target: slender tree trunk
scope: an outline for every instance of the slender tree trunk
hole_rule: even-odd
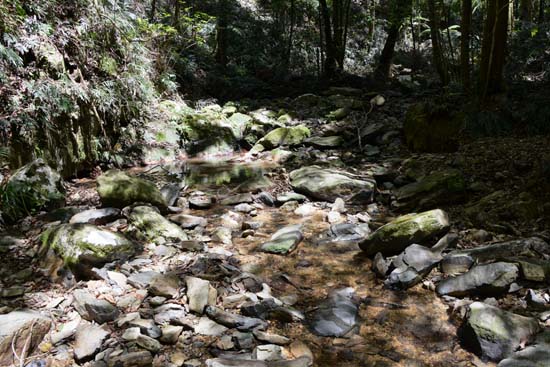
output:
[[[435,1],[436,0],[428,0],[429,14],[430,31],[432,44],[432,52],[434,67],[435,67],[443,85],[448,85],[449,81],[449,77],[447,68],[444,56],[442,50],[440,32],[440,21],[439,10]]]
[[[503,92],[504,88],[503,74],[505,62],[508,28],[509,0],[490,0],[488,3],[487,14],[484,26],[480,67],[480,99],[482,103],[487,101],[493,95]]]
[[[156,0],[152,0],[151,5],[151,9],[149,21],[152,22],[154,21],[156,14],[156,6],[157,2]]]
[[[228,62],[227,50],[228,44],[227,36],[228,18],[228,0],[218,0],[218,9],[217,26],[216,43],[217,45],[215,58],[217,63],[224,68],[227,66]]]
[[[520,12],[519,10],[520,19],[525,22],[531,22],[533,19],[533,11],[532,0],[521,0],[520,3]]]
[[[174,17],[173,24],[175,28],[179,30],[180,16],[180,9],[181,7],[180,0],[175,0],[174,11]]]
[[[470,39],[471,29],[472,7],[472,0],[462,0],[461,35],[461,76],[463,87],[465,92],[469,92],[471,87],[470,70]]]
[[[334,41],[332,35],[332,29],[330,16],[328,6],[326,0],[319,0],[320,5],[324,31],[325,47],[324,74],[329,78],[334,76],[336,69],[336,57],[335,46]]]
[[[412,6],[412,0],[396,0],[394,3],[392,0],[392,7],[390,17],[390,27],[388,31],[388,35],[377,66],[376,73],[377,76],[385,80],[390,76],[391,65],[396,44],[399,38],[401,26],[407,17],[411,14]]]
[[[546,3],[545,5],[545,0],[540,0],[539,3],[539,8],[538,23],[541,24],[544,22],[545,18],[545,9]]]
[[[291,0],[290,9],[290,31],[289,33],[287,49],[285,61],[285,70],[289,70],[288,69],[290,65],[292,53],[293,41],[295,22],[295,0]]]

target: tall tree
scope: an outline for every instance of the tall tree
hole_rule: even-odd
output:
[[[449,82],[449,74],[446,60],[443,54],[440,29],[440,8],[435,0],[428,0],[429,16],[430,30],[432,45],[432,54],[434,67],[435,67],[443,85],[447,85]]]
[[[217,63],[224,68],[227,66],[228,62],[227,47],[228,49],[228,36],[227,31],[228,23],[228,13],[230,9],[229,5],[229,0],[218,0],[218,4],[216,28],[216,51],[215,58]]]
[[[541,24],[544,22],[545,16],[545,10],[546,4],[545,0],[540,0],[539,3],[539,10],[538,23]]]
[[[336,70],[342,71],[344,66],[345,52],[346,47],[347,31],[349,24],[351,0],[333,0],[331,9],[326,0],[319,0],[322,25],[321,30],[323,34],[325,52],[324,67],[325,76],[331,77],[335,74]]]
[[[471,86],[470,71],[470,44],[471,32],[472,10],[472,0],[462,0],[461,17],[461,77],[464,90],[467,92],[469,91]]]
[[[503,92],[504,88],[503,74],[505,62],[507,38],[508,32],[509,0],[488,0],[487,12],[484,26],[480,67],[480,96],[482,102],[487,101],[490,96]]]
[[[390,26],[388,31],[388,35],[383,49],[379,59],[378,65],[376,70],[376,74],[383,79],[387,79],[389,76],[396,43],[398,42],[401,27],[407,17],[411,14],[412,8],[412,0],[396,0],[390,2],[390,13],[389,22]]]

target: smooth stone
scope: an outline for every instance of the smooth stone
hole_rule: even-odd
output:
[[[290,339],[286,337],[280,335],[267,333],[260,330],[253,330],[253,334],[257,340],[265,342],[272,344],[281,345],[286,345],[290,344]]]
[[[201,314],[204,312],[204,308],[208,305],[215,305],[217,296],[217,292],[215,288],[211,286],[209,281],[199,278],[187,276],[185,280],[186,282],[189,310],[196,313]]]
[[[222,205],[228,206],[240,204],[245,203],[251,203],[253,202],[253,198],[251,193],[244,193],[242,194],[238,194],[230,196],[221,200],[220,203]]]
[[[540,331],[540,327],[536,319],[526,317],[514,314],[480,302],[473,302],[468,309],[468,316],[461,328],[460,333],[460,337],[465,346],[483,358],[495,361],[499,361],[504,358],[508,357],[524,343],[528,343],[533,340],[535,335]]]
[[[161,328],[162,335],[160,337],[160,341],[165,344],[176,344],[178,340],[179,337],[183,331],[183,326],[163,325]]]
[[[198,227],[206,227],[208,222],[205,218],[197,216],[190,215],[184,214],[177,214],[168,216],[168,219],[180,225],[184,229],[192,229]]]
[[[139,327],[131,327],[127,329],[126,329],[121,338],[127,341],[133,341],[137,340],[138,336],[141,335],[141,332]]]
[[[438,209],[417,214],[411,214],[400,217],[393,221],[379,228],[365,239],[359,243],[360,248],[365,252],[367,256],[374,256],[377,252],[381,252],[385,256],[392,256],[400,253],[413,243],[424,244],[429,240],[435,237],[443,235],[450,229],[450,224],[448,216],[444,211]]]
[[[179,278],[177,274],[172,273],[168,274],[159,274],[152,278],[148,289],[149,293],[155,296],[160,296],[170,298],[176,298],[179,293],[179,290],[181,286]]]
[[[515,264],[501,262],[484,265],[479,265],[472,268],[468,272],[458,276],[445,279],[438,284],[436,288],[437,293],[441,296],[445,295],[452,296],[483,295],[496,295],[508,292],[510,285],[518,279],[519,271],[518,266]]]
[[[156,340],[148,336],[140,334],[137,338],[136,341],[137,345],[138,345],[144,349],[145,349],[154,353],[159,352],[162,347],[162,346],[159,341]]]
[[[445,274],[452,275],[456,275],[464,273],[468,271],[473,265],[475,261],[472,257],[466,254],[462,255],[455,255],[451,253],[443,258],[440,264],[441,271]]]
[[[246,331],[251,330],[255,328],[265,329],[267,325],[264,321],[260,319],[243,316],[227,312],[220,308],[212,306],[206,306],[205,311],[207,316],[218,323],[230,328],[235,328],[242,331]]]
[[[323,301],[313,315],[311,322],[311,330],[317,335],[323,336],[340,337],[345,335],[353,329],[357,325],[358,319],[358,306],[353,299],[355,292],[352,288],[342,288],[344,289],[335,290],[330,293],[327,299]]]
[[[94,209],[86,210],[82,212],[75,214],[68,222],[72,224],[81,223],[85,223],[97,225],[103,225],[111,222],[117,219],[121,215],[121,210],[117,208],[103,208],[99,209]]]
[[[78,289],[73,292],[74,301],[73,305],[82,318],[89,321],[94,321],[100,324],[107,322],[113,321],[119,316],[120,312],[117,307],[108,302],[108,301],[96,299],[93,295],[86,291]]]
[[[198,324],[194,328],[195,333],[200,335],[211,336],[219,336],[223,334],[227,329],[227,327],[217,323],[207,317],[200,317]]]
[[[336,198],[342,198],[347,202],[359,204],[372,202],[376,185],[374,180],[365,180],[359,179],[348,173],[331,169],[324,169],[318,166],[308,166],[290,172],[291,185],[296,192],[302,193],[312,198],[317,200],[333,202]]]
[[[77,361],[85,361],[90,359],[99,351],[103,344],[110,334],[108,331],[101,327],[94,325],[89,325],[81,324],[78,328],[75,335],[74,350],[74,356]]]
[[[149,351],[140,351],[136,352],[132,352],[119,355],[108,358],[108,367],[148,367],[152,366],[153,361],[153,357]]]
[[[272,235],[271,240],[261,245],[260,250],[265,252],[284,255],[289,253],[293,251],[302,240],[303,238],[300,225],[294,225],[280,228],[276,233]]]
[[[296,201],[300,203],[306,201],[308,198],[304,195],[293,192],[287,192],[284,194],[278,195],[276,200],[277,204],[281,205],[289,201]]]

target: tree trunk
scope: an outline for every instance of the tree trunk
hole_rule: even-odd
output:
[[[538,23],[541,24],[544,22],[545,16],[545,9],[546,3],[545,5],[545,0],[540,0],[539,3],[539,8]]]
[[[181,7],[180,0],[175,0],[174,11],[174,17],[173,24],[175,28],[179,30],[180,14],[180,9]]]
[[[378,63],[378,66],[375,73],[379,77],[385,80],[390,76],[390,72],[395,46],[399,38],[401,26],[407,17],[411,14],[412,6],[412,0],[398,0],[391,2],[390,27],[388,31],[388,35]]]
[[[156,6],[157,2],[156,0],[152,0],[151,5],[151,9],[149,21],[152,22],[154,21],[156,14]]]
[[[440,21],[439,10],[434,0],[428,0],[429,16],[430,31],[432,44],[432,52],[434,67],[435,67],[443,85],[448,85],[449,81],[449,77],[445,58],[442,51],[440,32]]]
[[[472,0],[462,0],[461,33],[461,77],[464,90],[466,92],[470,91],[471,86],[470,71],[470,37],[471,31],[472,9]]]
[[[390,27],[386,41],[380,57],[378,66],[376,72],[376,74],[384,80],[390,77],[390,73],[391,65],[394,53],[395,46],[399,38],[400,29],[400,25],[395,24]]]
[[[290,29],[286,54],[285,61],[285,70],[288,70],[290,65],[292,53],[293,41],[295,22],[295,0],[291,0],[290,7]]]
[[[492,96],[500,93],[504,91],[503,71],[504,71],[508,30],[509,0],[490,0],[488,3],[487,13],[484,26],[481,57],[480,68],[480,98],[481,102],[485,102]]]
[[[525,22],[531,22],[533,19],[533,11],[532,0],[521,0],[520,3],[520,19]]]
[[[326,77],[333,77],[335,73],[336,69],[336,57],[335,46],[334,41],[332,35],[332,29],[330,15],[328,7],[326,0],[319,0],[324,30],[325,48],[324,73]]]
[[[218,0],[218,14],[217,21],[216,46],[217,44],[215,58],[217,63],[224,68],[227,66],[228,62],[227,50],[228,42],[227,37],[228,15],[228,0]]]

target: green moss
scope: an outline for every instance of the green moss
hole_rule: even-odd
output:
[[[136,177],[132,177],[121,171],[117,170],[111,170],[98,177],[97,181],[98,185],[97,190],[104,205],[122,208],[137,202],[143,202],[150,203],[161,208],[165,208],[166,204],[162,195],[153,183]]]
[[[270,132],[256,143],[255,147],[253,147],[252,151],[257,152],[262,151],[265,149],[270,150],[280,146],[287,145],[291,146],[303,143],[305,139],[309,137],[311,134],[310,130],[305,125],[301,125],[294,127],[280,127]]]

